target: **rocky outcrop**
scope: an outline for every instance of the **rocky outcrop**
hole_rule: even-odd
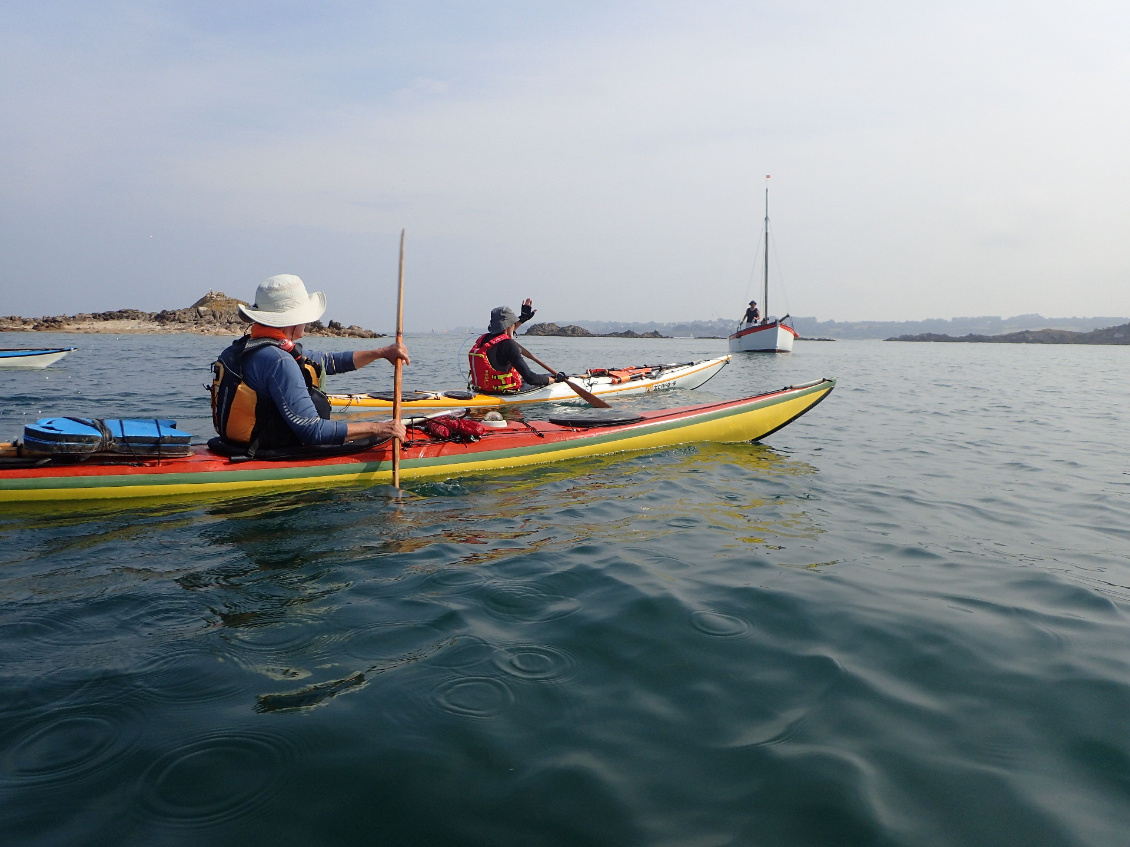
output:
[[[523,334],[530,336],[586,337],[594,337],[592,333],[582,327],[574,325],[568,325],[564,327],[560,327],[555,323],[539,323],[530,325]]]
[[[569,325],[561,327],[554,323],[538,323],[530,326],[523,334],[530,336],[581,337],[609,337],[632,338],[667,338],[657,331],[640,333],[630,330],[619,332],[600,334],[593,333],[582,327],[575,325]]]
[[[599,337],[643,338],[665,338],[670,337],[663,335],[656,330],[648,332],[641,333],[631,330],[619,332],[615,332],[603,334]]]
[[[0,331],[38,331],[84,333],[112,332],[119,333],[188,332],[219,335],[241,335],[248,325],[238,310],[238,306],[249,304],[216,291],[210,291],[187,308],[149,312],[134,309],[33,318],[14,316],[0,317]],[[331,320],[324,326],[320,320],[306,325],[307,335],[373,338],[382,337],[379,333],[353,325],[345,326],[339,322]]]
[[[338,321],[330,320],[324,327],[321,321],[316,321],[307,325],[305,332],[310,335],[344,337],[375,338],[384,337],[383,334],[354,325],[345,326]]]
[[[1123,325],[1094,330],[1086,333],[1052,329],[1032,330],[996,335],[985,335],[969,334],[965,336],[955,337],[943,334],[929,333],[914,335],[906,335],[885,339],[889,341],[924,342],[1023,343],[1056,344],[1126,345],[1130,343],[1130,323]]]

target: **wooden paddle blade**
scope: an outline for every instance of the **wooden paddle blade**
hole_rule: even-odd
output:
[[[566,384],[583,399],[591,405],[600,408],[611,408],[611,405],[597,397],[593,394],[571,380],[566,380]],[[557,371],[533,355],[523,346],[519,344],[518,347],[520,352],[527,358],[532,360],[552,374],[559,373]]]
[[[566,384],[583,399],[591,405],[600,408],[612,408],[610,404],[596,396],[571,380],[565,380]]]

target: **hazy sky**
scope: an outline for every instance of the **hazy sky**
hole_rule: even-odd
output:
[[[266,275],[292,271],[328,294],[329,317],[388,331],[392,327],[399,232],[407,229],[406,322],[410,331],[485,323],[491,306],[534,297],[539,321],[738,318],[760,273],[756,265],[766,174],[770,174],[772,311],[836,320],[896,320],[975,315],[1127,315],[1130,303],[1130,4],[1119,2],[677,2],[64,2],[0,2],[0,314],[40,315],[133,307],[151,310],[186,306],[211,287],[248,300]]]

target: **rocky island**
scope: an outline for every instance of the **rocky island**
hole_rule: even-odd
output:
[[[668,338],[655,330],[643,333],[639,333],[632,330],[600,334],[591,332],[585,328],[575,325],[559,326],[555,323],[537,323],[530,326],[523,334],[530,336],[579,337],[590,338],[606,337],[631,338]]]
[[[0,332],[35,331],[74,333],[193,333],[215,335],[242,335],[247,324],[236,308],[247,303],[219,292],[211,291],[187,308],[149,312],[134,309],[34,318],[25,318],[17,316],[0,316]],[[306,335],[369,338],[384,337],[379,333],[353,325],[345,326],[339,322],[331,320],[324,326],[320,320],[306,325]]]
[[[944,334],[930,333],[915,335],[903,335],[885,340],[890,341],[925,342],[1022,343],[1055,344],[1130,345],[1130,322],[1128,324],[1093,330],[1089,332],[1079,332],[1051,329],[1031,330],[995,335],[985,335],[969,334],[965,336],[955,337]]]

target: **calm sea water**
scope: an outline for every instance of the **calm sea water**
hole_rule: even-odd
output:
[[[0,840],[15,845],[1124,845],[1130,842],[1130,399],[1121,378],[1130,368],[1130,348],[802,341],[793,355],[741,357],[701,390],[640,399],[644,405],[673,405],[746,395],[826,375],[840,382],[826,402],[760,445],[700,446],[411,485],[399,504],[381,490],[350,489],[123,508],[0,510]],[[2,347],[64,341],[81,349],[43,372],[0,372],[0,441],[17,436],[24,422],[52,414],[174,417],[202,439],[208,435],[207,367],[223,340],[182,336],[7,336]],[[723,352],[724,341],[537,339],[538,355],[560,368],[704,359]],[[461,387],[463,338],[413,337],[406,387]],[[334,383],[339,390],[389,388],[391,369],[381,363]]]

